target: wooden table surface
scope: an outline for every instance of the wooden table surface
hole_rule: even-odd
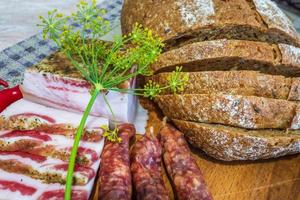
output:
[[[203,153],[197,152],[195,155],[199,166],[202,170],[209,188],[215,200],[300,200],[300,155],[290,156],[283,157],[279,159],[275,159],[253,162],[223,162],[210,158]]]

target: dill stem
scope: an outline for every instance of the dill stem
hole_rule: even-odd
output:
[[[111,106],[110,105],[107,98],[106,99],[106,95],[102,93],[103,98],[109,109],[111,113],[114,120],[115,122],[116,120],[116,118]]]
[[[76,156],[77,156],[77,152],[80,140],[88,117],[94,103],[100,91],[100,90],[95,88],[95,90],[94,90],[87,106],[81,119],[78,129],[77,129],[74,141],[73,146],[70,157],[69,162],[65,191],[65,200],[70,200],[71,198],[72,186],[73,180],[73,176],[75,164]]]

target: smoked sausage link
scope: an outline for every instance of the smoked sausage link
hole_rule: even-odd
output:
[[[123,124],[118,126],[119,131],[118,135],[122,140],[120,143],[116,142],[111,142],[107,140],[105,142],[104,148],[101,156],[101,160],[99,176],[99,200],[131,200],[132,192],[132,188],[130,168],[130,159],[129,150],[130,140],[134,137],[135,133],[135,129],[133,125],[129,124]]]
[[[168,124],[162,128],[160,132],[160,138],[163,149],[163,157],[167,172],[171,180],[172,184],[174,188],[177,199],[182,200],[212,200],[212,197],[208,190],[203,177],[202,173],[199,168],[191,153],[183,134],[172,126]]]
[[[162,167],[162,151],[161,146],[158,140],[155,136],[151,135],[145,135],[135,143],[132,149],[131,154],[131,169],[135,191],[136,200],[169,200],[168,192],[166,190],[165,185],[163,180]]]

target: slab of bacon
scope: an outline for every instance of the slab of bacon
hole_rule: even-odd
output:
[[[81,118],[81,114],[72,113],[47,107],[25,100],[19,100],[3,111],[0,115],[0,199],[19,200],[29,199],[32,200],[36,199],[43,200],[49,199],[58,200],[63,200],[64,196],[64,186],[66,179],[69,155],[72,148],[74,135]],[[103,118],[89,116],[87,124],[82,140],[81,140],[75,167],[74,178],[74,185],[72,195],[72,199],[81,200],[87,200],[91,192],[100,161],[100,157],[104,143],[102,136],[103,130],[101,126],[108,125],[108,120]]]
[[[23,84],[21,88],[25,98],[38,103],[49,106],[66,110],[80,112],[84,111],[90,98],[90,86],[88,82],[84,80],[64,55],[60,53],[56,53],[46,58],[36,66],[29,68],[25,71]],[[116,120],[123,122],[132,122],[135,116],[135,112],[137,103],[136,97],[123,93],[110,91],[105,94],[115,114]],[[91,111],[91,115],[112,118],[112,115],[108,107],[105,103],[102,95],[99,95]],[[135,86],[135,79],[129,82],[126,82],[119,86],[120,88],[127,89]]]
[[[64,186],[58,183],[53,183],[47,184],[37,179],[32,178],[22,174],[16,173],[10,173],[4,170],[0,169],[0,200],[60,200],[64,200]],[[88,200],[91,192],[91,188],[93,187],[94,177],[88,184],[81,186],[72,186],[72,200]]]

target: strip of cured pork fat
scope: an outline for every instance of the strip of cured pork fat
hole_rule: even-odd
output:
[[[77,69],[73,67],[69,60],[61,53],[58,52],[51,55],[43,60],[37,65],[27,69],[24,74],[24,79],[21,88],[25,98],[38,103],[49,106],[70,111],[83,112],[87,105],[90,98],[90,91],[91,87],[89,83],[83,79]],[[134,95],[118,92],[110,91],[105,94],[115,115],[117,121],[124,122],[133,122],[136,112],[137,100]],[[92,108],[91,115],[96,116],[108,117],[112,119],[113,117],[109,109],[104,100],[102,95],[99,95]],[[118,87],[123,89],[129,89],[135,87],[135,79],[130,80],[132,81],[125,82]]]
[[[0,115],[0,199],[19,200],[28,200],[64,200],[64,191],[67,173],[69,156],[72,148],[75,133],[81,119],[81,114],[72,113],[67,111],[59,110],[41,105],[23,99],[16,102],[4,110]],[[103,118],[89,116],[87,122],[82,139],[80,142],[74,171],[73,184],[72,199],[77,200],[86,200],[89,198],[100,163],[100,157],[104,144],[104,139],[102,138],[103,130],[101,126],[108,126],[108,120]]]

